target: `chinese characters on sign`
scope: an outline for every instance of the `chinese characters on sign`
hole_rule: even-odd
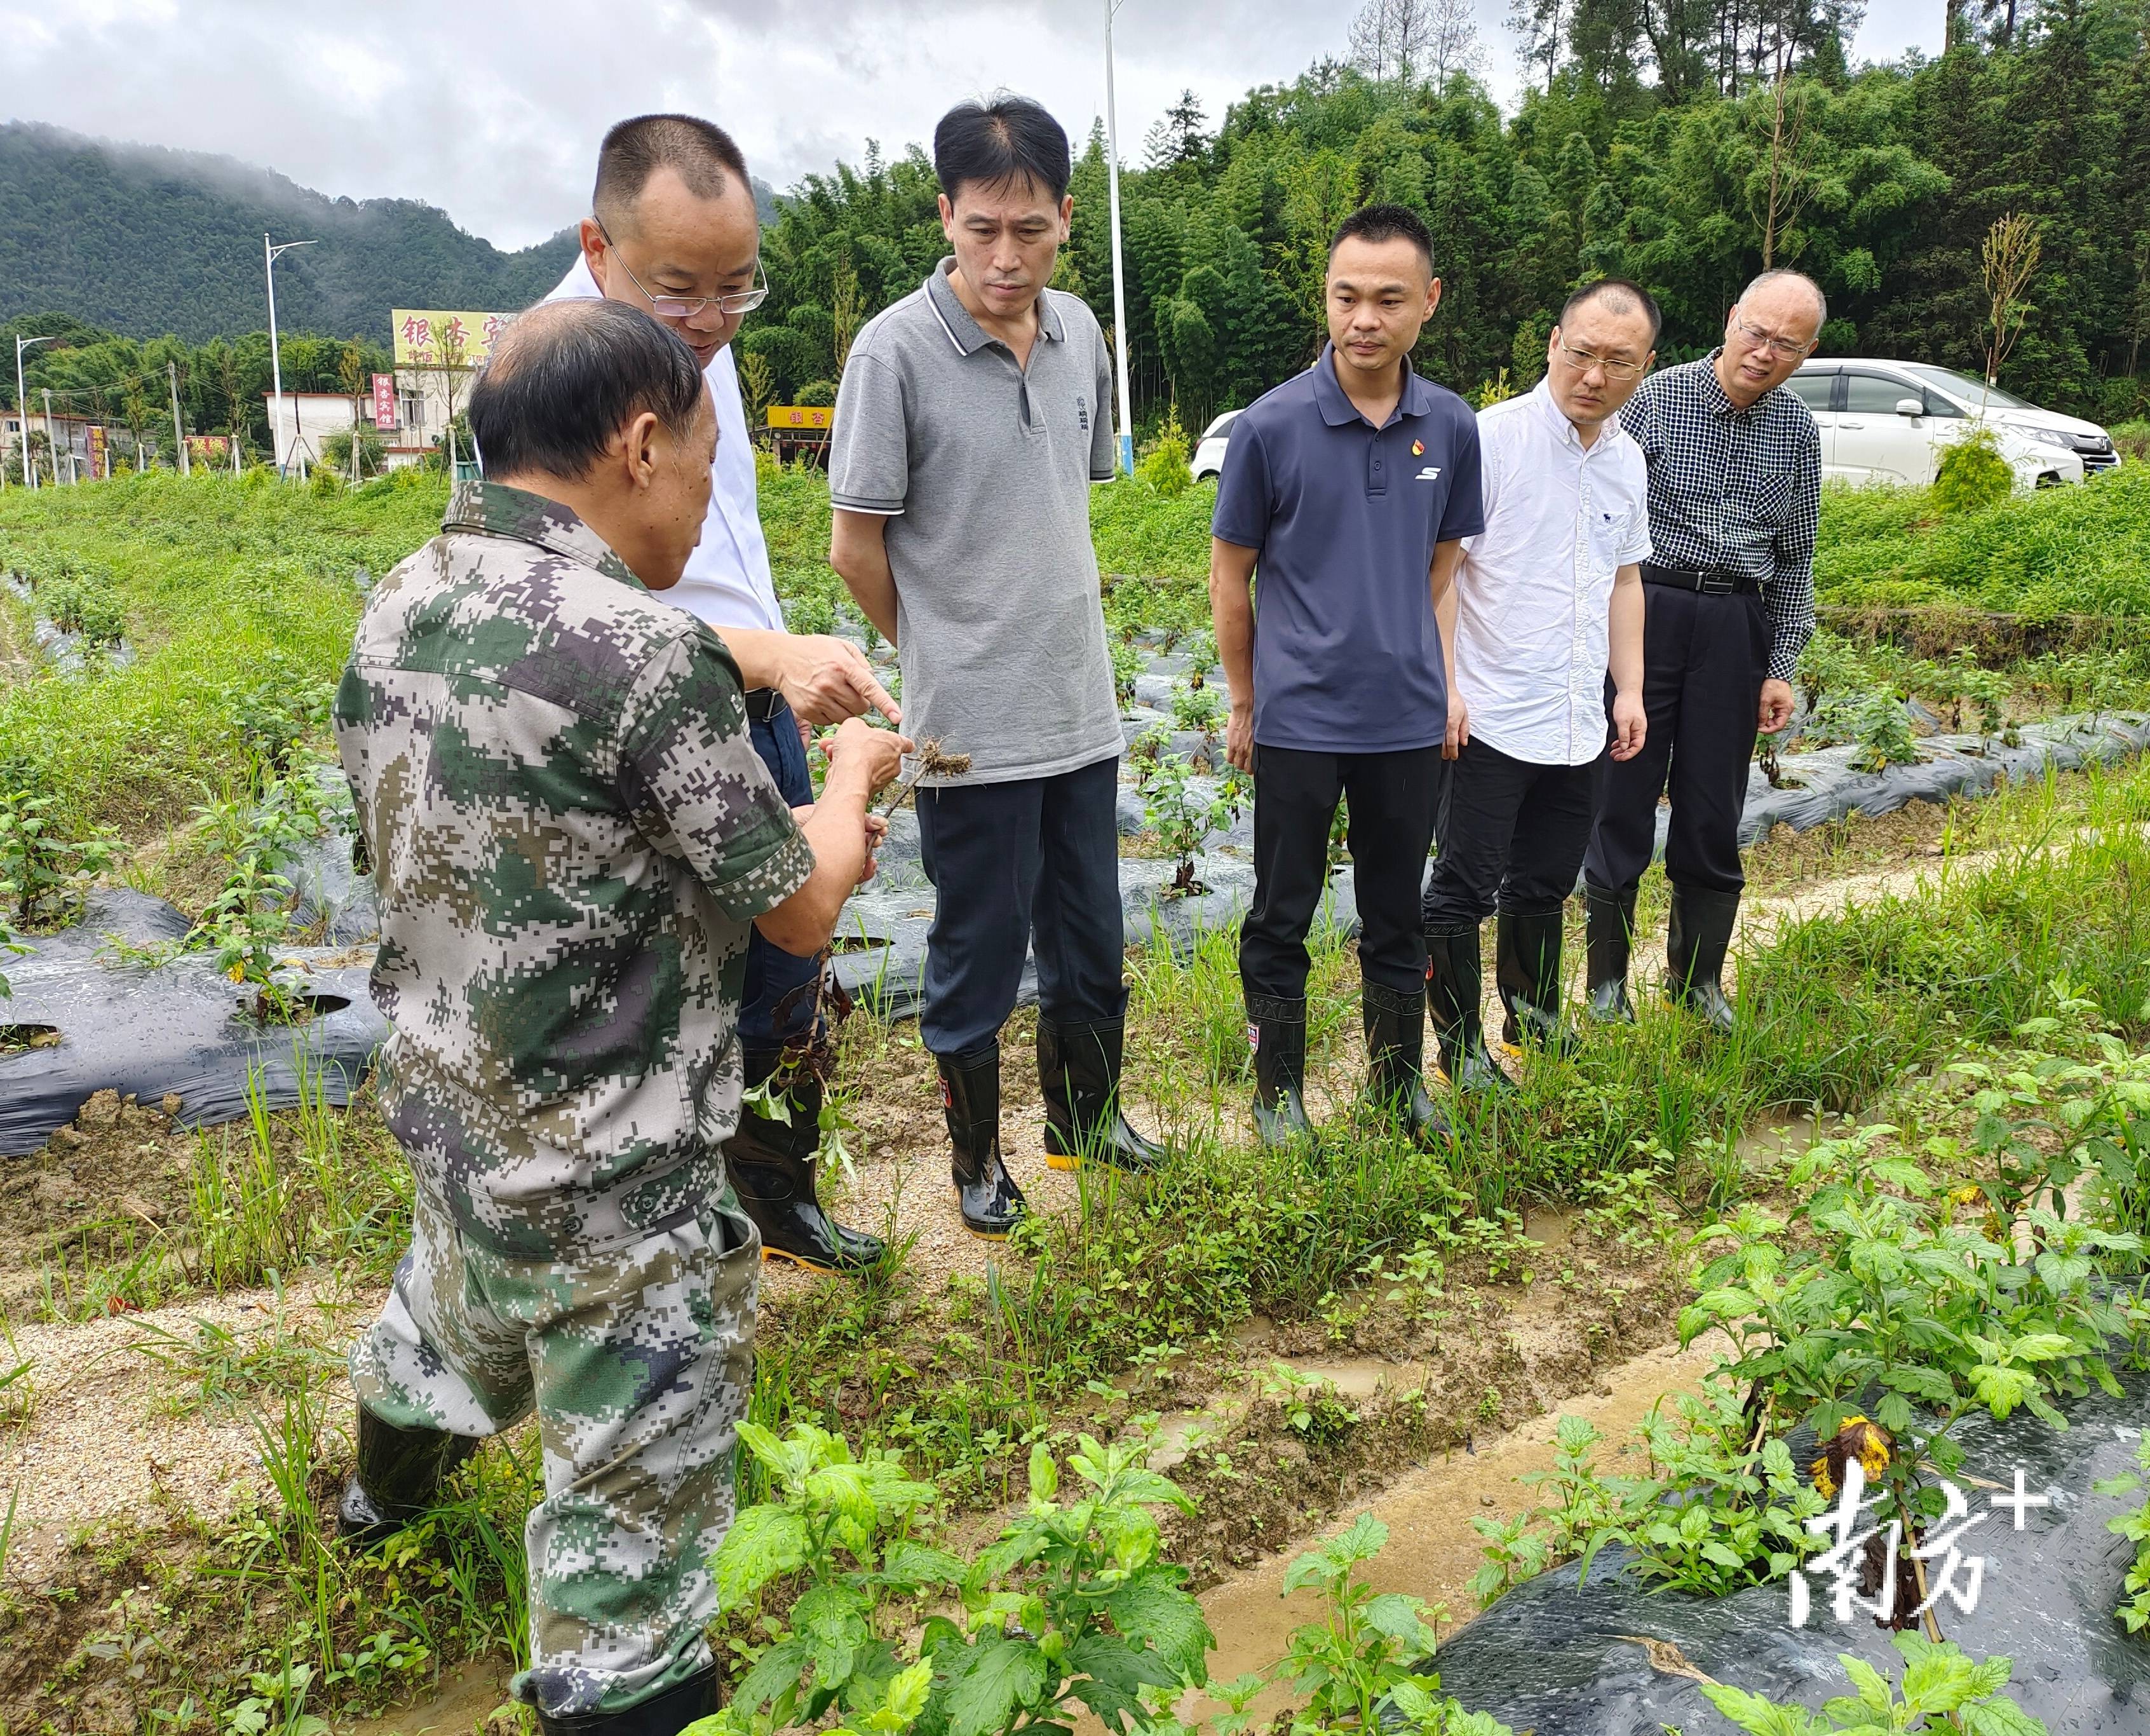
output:
[[[102,479],[109,474],[106,429],[103,426],[93,424],[87,430],[88,479],[94,480]]]
[[[1867,1612],[1880,1623],[1890,1624],[1896,1617],[1897,1568],[1902,1529],[1900,1518],[1861,1529],[1861,1514],[1880,1505],[1880,1497],[1867,1498],[1865,1471],[1855,1457],[1846,1463],[1840,1498],[1833,1511],[1805,1521],[1808,1530],[1831,1539],[1830,1547],[1789,1576],[1789,1625],[1804,1628],[1812,1611],[1809,1573],[1829,1577],[1834,1582],[1830,1600],[1834,1619],[1840,1624],[1850,1622],[1855,1607]],[[1991,1517],[1994,1511],[2011,1511],[2016,1531],[2022,1531],[2026,1510],[2051,1505],[2051,1495],[2026,1493],[2021,1469],[2016,1471],[2013,1494],[1995,1493],[1986,1511],[1973,1514],[1962,1491],[1944,1478],[1940,1482],[1946,1507],[1909,1557],[1924,1568],[1925,1597],[1908,1614],[1912,1619],[1924,1615],[1946,1596],[1966,1616],[1975,1611],[1982,1589],[1986,1557],[1963,1555],[1958,1545],[1966,1532]],[[1870,1597],[1860,1592],[1869,1553],[1878,1538],[1880,1557],[1878,1590]]]
[[[397,426],[395,381],[393,374],[376,372],[371,377],[374,422],[377,430],[386,431]]]
[[[474,368],[485,359],[511,315],[497,312],[396,309],[391,311],[394,364],[398,367]]]

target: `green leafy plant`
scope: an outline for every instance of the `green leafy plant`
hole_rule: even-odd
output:
[[[118,643],[124,631],[124,617],[100,583],[86,577],[71,577],[48,583],[38,590],[38,598],[54,625],[64,632],[75,633],[93,648]]]
[[[305,676],[280,656],[274,656],[268,673],[253,682],[230,684],[224,690],[224,704],[250,771],[250,782],[257,790],[265,790],[271,780],[285,777],[294,770],[303,741],[326,729],[334,689],[327,681]]]
[[[1471,1523],[1486,1542],[1481,1549],[1482,1562],[1471,1580],[1471,1591],[1482,1609],[1518,1585],[1537,1577],[1557,1563],[1547,1541],[1532,1529],[1532,1513],[1526,1511],[1505,1519],[1493,1516],[1473,1516]]]
[[[1349,1731],[1366,1736],[1396,1723],[1425,1736],[1509,1736],[1504,1727],[1484,1714],[1467,1713],[1452,1699],[1441,1696],[1439,1674],[1427,1668],[1436,1652],[1435,1623],[1443,1612],[1401,1592],[1375,1593],[1355,1571],[1385,1547],[1389,1530],[1370,1514],[1361,1514],[1343,1532],[1299,1557],[1286,1571],[1284,1592],[1314,1587],[1323,1597],[1324,1617],[1295,1629],[1270,1678],[1306,1697],[1291,1718],[1292,1736],[1331,1736]]]
[[[712,1560],[720,1612],[739,1612],[780,1576],[804,1575],[807,1585],[738,1685],[727,1710],[689,1728],[698,1736],[747,1736],[841,1712],[848,1728],[890,1736],[914,1727],[938,1736],[1012,1736],[1016,1731],[1063,1729],[1074,1705],[1084,1707],[1114,1732],[1148,1731],[1168,1720],[1163,1704],[1185,1687],[1202,1685],[1213,1639],[1180,1568],[1160,1558],[1156,1506],[1192,1506],[1171,1482],[1145,1467],[1142,1444],[1103,1446],[1085,1436],[1067,1463],[1080,1485],[1074,1499],[1060,1501],[1060,1466],[1042,1442],[1031,1451],[1027,1510],[968,1562],[901,1535],[934,1494],[885,1454],[855,1460],[842,1439],[799,1424],[783,1440],[747,1423],[741,1439],[770,1475],[777,1498],[744,1511]],[[957,1613],[926,1616],[915,1661],[901,1658],[886,1600],[927,1592],[952,1593]]]
[[[1527,1516],[1533,1523],[1543,1525],[1552,1562],[1556,1564],[1576,1557],[1608,1525],[1618,1522],[1622,1502],[1597,1467],[1594,1455],[1604,1438],[1586,1418],[1564,1414],[1557,1420],[1554,1469],[1527,1473],[1518,1479],[1542,1497]]]
[[[1199,895],[1208,890],[1196,876],[1194,858],[1212,833],[1229,827],[1247,799],[1247,784],[1237,770],[1229,766],[1206,791],[1197,785],[1191,761],[1185,756],[1161,750],[1153,759],[1137,760],[1137,788],[1145,799],[1144,823],[1177,862],[1173,880],[1159,894],[1166,899]]]
[[[110,867],[119,841],[111,831],[99,827],[76,838],[67,836],[59,823],[59,803],[55,797],[19,789],[0,793],[0,902],[13,906],[13,924],[24,929],[58,927],[72,920],[95,880]]]
[[[209,950],[218,972],[250,993],[250,1014],[262,1023],[288,1022],[298,1014],[299,1004],[291,988],[278,976],[275,949],[289,933],[290,917],[284,904],[291,890],[287,877],[263,871],[259,858],[249,857],[239,864],[182,943],[189,950]]]
[[[2092,1175],[2114,1228],[2124,1234],[2150,1234],[2150,1054],[2137,1054],[2117,1035],[2101,1030],[2082,1033],[2079,1041],[2093,1050],[2095,1058],[2056,1053],[2038,1045],[2054,1033],[2060,1021],[2042,1016],[2020,1025],[2014,1034],[2026,1045],[1989,1061],[1959,1060],[1946,1071],[1975,1084],[1970,1104],[1976,1116],[1968,1143],[1939,1135],[1928,1147],[1934,1158],[1963,1163],[1991,1218],[1988,1233],[1999,1241],[2033,1208],[2043,1206],[2055,1219],[2066,1214],[2070,1189],[2086,1174]],[[2057,997],[2064,1011],[2093,1011],[2057,985]]]
[[[1963,705],[1967,703],[1974,708],[1981,736],[2020,739],[2009,720],[2010,684],[2001,674],[1980,664],[1969,647],[1961,647],[1946,668],[1952,704],[1951,728],[1961,729]]]
[[[1137,679],[1148,669],[1150,659],[1144,648],[1129,639],[1116,638],[1111,642],[1109,649],[1117,701],[1123,709],[1135,703]]]
[[[1198,730],[1205,735],[1213,735],[1226,714],[1225,700],[1214,689],[1194,682],[1175,687],[1172,698],[1172,714],[1175,725],[1181,729]]]
[[[1275,1360],[1257,1375],[1257,1386],[1262,1395],[1277,1404],[1288,1426],[1311,1446],[1332,1447],[1342,1441],[1360,1421],[1360,1414],[1348,1406],[1332,1382],[1300,1370],[1281,1360]]]
[[[1915,764],[1919,757],[1916,739],[1902,702],[1894,692],[1884,689],[1868,693],[1845,709],[1843,727],[1858,748],[1850,762],[1855,769],[1873,774],[1890,765]]]
[[[2019,1261],[2013,1239],[1956,1222],[1956,1198],[1893,1143],[1896,1128],[1879,1123],[1815,1144],[1789,1170],[1786,1184],[1797,1203],[1790,1224],[1750,1204],[1696,1236],[1696,1246],[1731,1245],[1701,1268],[1702,1294],[1679,1315],[1683,1345],[1713,1325],[1731,1335],[1739,1352],[1723,1372],[1749,1395],[1735,1407],[1728,1394],[1718,1401],[1720,1426],[1735,1424],[1755,1441],[1808,1421],[1824,1441],[1837,1437],[1868,1404],[1885,1437],[1884,1458],[1869,1473],[1895,1504],[1910,1534],[1940,1511],[1941,1495],[1923,1474],[1954,1475],[1961,1460],[1950,1432],[1973,1409],[2004,1417],[2020,1405],[2057,1428],[2066,1426],[2052,1400],[2098,1386],[2117,1395],[2106,1345],[2126,1323],[2092,1284],[2099,1259],[2138,1250],[2137,1238],[2060,1219],[2041,1206],[2026,1214],[2037,1251]]]
[[[1951,1641],[1936,1643],[1915,1631],[1893,1635],[1893,1643],[1906,1660],[1900,1683],[1892,1683],[1871,1665],[1847,1653],[1839,1657],[1855,1693],[1828,1701],[1819,1716],[1795,1704],[1784,1705],[1730,1684],[1704,1683],[1701,1690],[1718,1711],[1751,1736],[1892,1736],[1892,1733],[1952,1729],[1970,1736],[2045,1736],[2046,1726],[2002,1693],[2012,1673],[2012,1661],[2001,1656],[1976,1662]]]
[[[797,1424],[782,1440],[754,1422],[740,1424],[740,1440],[769,1476],[773,1499],[746,1508],[728,1532],[711,1561],[719,1613],[734,1613],[753,1605],[773,1580],[800,1573],[808,1581],[775,1638],[737,1683],[733,1708],[767,1717],[770,1728],[817,1721],[835,1704],[850,1710],[879,1705],[904,1666],[889,1638],[879,1631],[883,1607],[892,1592],[947,1584],[960,1576],[963,1564],[904,1535],[936,1496],[932,1486],[908,1478],[894,1455],[874,1451],[855,1459],[845,1441],[808,1424]]]
[[[2132,1634],[2150,1630],[2150,1436],[2146,1436],[2138,1445],[2137,1459],[2143,1475],[2127,1474],[2099,1481],[2095,1486],[2098,1493],[2114,1497],[2143,1492],[2145,1497],[2138,1506],[2107,1522],[2107,1529],[2137,1546],[2135,1557],[2122,1582],[2122,1599],[2116,1611],[2117,1617]]]
[[[1825,1511],[1824,1499],[1799,1475],[1784,1441],[1748,1441],[1743,1401],[1727,1384],[1709,1380],[1697,1395],[1680,1395],[1678,1422],[1653,1414],[1639,1430],[1657,1475],[1622,1491],[1623,1516],[1597,1532],[1584,1547],[1585,1569],[1597,1548],[1616,1537],[1633,1548],[1641,1572],[1671,1587],[1717,1597],[1782,1577],[1823,1544],[1804,1522]]]
[[[1982,511],[2007,500],[2014,488],[2015,475],[1992,431],[1982,426],[1975,427],[1942,455],[1932,488],[1934,502],[1944,514],[1964,514]]]

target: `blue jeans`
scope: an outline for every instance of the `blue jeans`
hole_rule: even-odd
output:
[[[820,967],[815,958],[793,956],[770,944],[756,928],[749,936],[738,1030],[744,1049],[775,1048],[810,1034],[816,1002],[812,987]],[[786,802],[795,807],[815,800],[806,757],[793,710],[780,698],[770,719],[749,724],[753,744]]]

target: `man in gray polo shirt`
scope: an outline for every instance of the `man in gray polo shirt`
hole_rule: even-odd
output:
[[[1074,1169],[1085,1159],[1130,1170],[1153,1168],[1163,1153],[1129,1128],[1118,1108],[1126,997],[1116,815],[1120,734],[1088,518],[1088,487],[1114,474],[1108,417],[1110,358],[1096,320],[1079,297],[1045,288],[1068,230],[1070,156],[1065,131],[1035,102],[1004,97],[951,109],[934,137],[941,221],[955,255],[863,329],[851,347],[839,394],[831,446],[832,564],[868,618],[898,647],[907,731],[972,761],[964,776],[921,778],[916,800],[924,865],[939,895],[928,943],[921,1035],[941,1072],[961,1221],[976,1234],[1004,1236],[1024,1204],[999,1151],[999,1037],[1034,944],[1039,988],[1038,1060],[1052,1167]]]

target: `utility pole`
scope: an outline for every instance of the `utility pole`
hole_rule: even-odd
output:
[[[30,457],[29,435],[30,431],[22,354],[28,348],[56,341],[53,336],[26,338],[18,336],[15,340],[18,384],[17,405],[22,444],[22,467],[25,487],[33,490],[38,487],[37,475]],[[48,393],[48,457],[50,445],[49,397]]]
[[[282,253],[298,247],[317,244],[310,240],[274,245],[266,231],[264,239],[274,401],[271,435],[272,454],[280,477],[284,474],[284,460],[275,450],[278,434],[281,428],[284,398],[280,381],[280,361],[274,290],[274,262]],[[293,446],[297,446],[298,431],[295,424]]]
[[[179,472],[184,477],[190,475],[190,462],[185,442],[177,389],[175,361],[168,360],[168,377],[169,381]]]
[[[1106,0],[1105,30],[1110,245],[1112,255],[1115,323],[1114,349],[1116,353],[1118,439],[1121,469],[1127,476],[1133,474],[1133,437],[1130,405],[1128,320],[1125,295],[1114,87],[1114,68],[1112,28],[1113,17],[1124,0]]]
[[[54,485],[58,485],[58,448],[53,434],[52,418],[51,391],[48,388],[43,390],[45,428],[48,436],[48,456],[53,464]],[[75,479],[73,449],[71,441],[68,453],[68,479],[71,484]]]

